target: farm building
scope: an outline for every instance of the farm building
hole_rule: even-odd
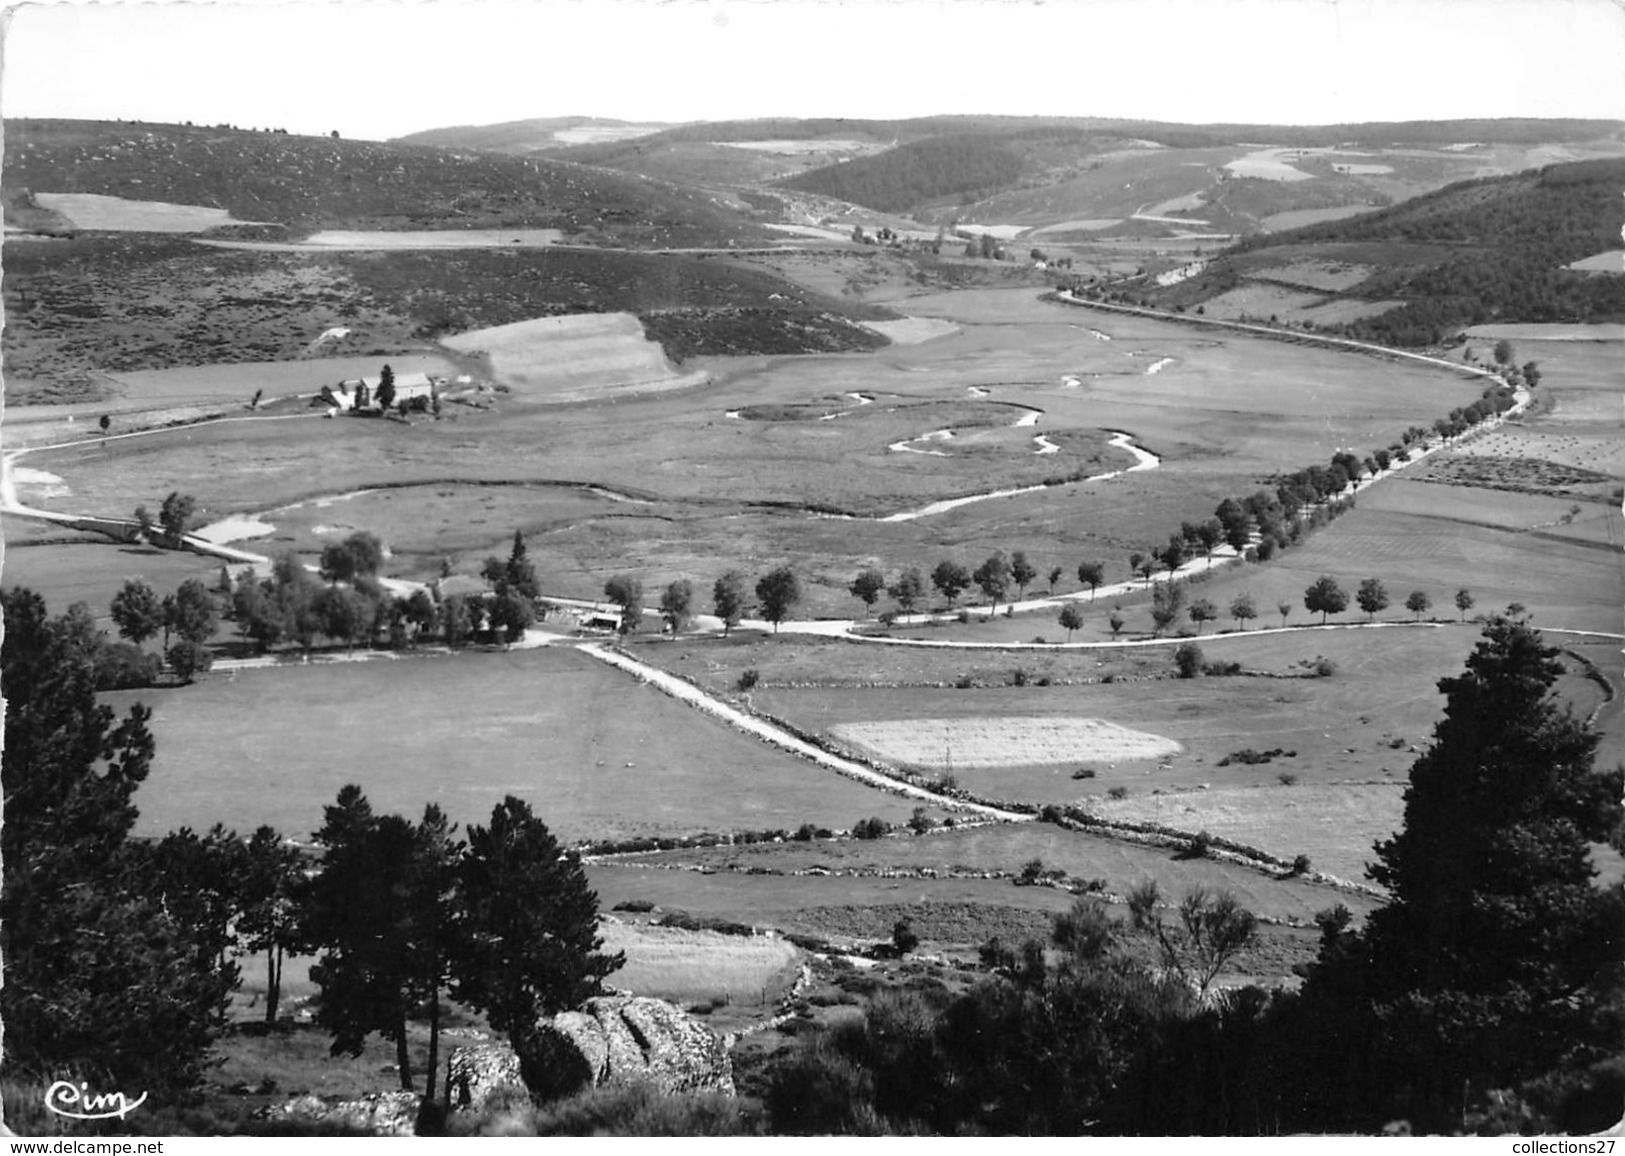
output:
[[[377,392],[381,379],[378,375],[341,381],[337,386],[323,386],[312,404],[324,404],[341,412],[380,412],[381,408],[377,402]],[[395,396],[392,404],[397,407],[407,406],[416,398],[432,399],[440,383],[424,372],[397,374],[394,379]]]

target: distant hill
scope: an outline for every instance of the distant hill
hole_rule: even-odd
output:
[[[478,149],[520,155],[581,145],[636,139],[674,127],[670,124],[630,122],[604,118],[572,116],[527,119],[482,126],[456,126],[423,131],[396,138],[389,143],[461,149]]]
[[[506,157],[499,154],[194,126],[54,120],[7,120],[3,182],[9,192],[87,193],[224,208],[241,220],[276,222],[298,233],[323,228],[404,229],[478,227],[549,227],[564,229],[571,240],[639,247],[690,247],[763,242],[770,239],[757,225],[701,191],[545,159]]]
[[[1386,209],[1279,233],[1248,238],[1210,263],[1199,275],[1151,294],[1159,303],[1187,309],[1246,299],[1248,288],[1269,285],[1325,294],[1325,303],[1390,303],[1373,314],[1322,326],[1359,338],[1400,345],[1436,344],[1458,328],[1495,321],[1582,322],[1625,318],[1625,278],[1574,272],[1564,266],[1616,246],[1625,222],[1625,158],[1554,165],[1508,176],[1461,182]],[[1307,321],[1312,308],[1293,302]]]

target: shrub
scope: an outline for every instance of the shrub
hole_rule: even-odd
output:
[[[1108,795],[1111,799],[1118,800],[1127,798],[1130,792],[1128,786],[1116,786],[1108,790]]]
[[[1044,870],[1044,865],[1041,859],[1035,857],[1024,864],[1017,878],[1017,883],[1023,885],[1031,885],[1043,876]]]
[[[971,675],[967,673],[961,675],[956,679],[954,684],[957,689],[971,689],[974,685]]]
[[[1025,669],[1021,667],[1016,667],[1012,673],[1012,685],[1019,687],[1027,686],[1029,676]]]
[[[1178,857],[1182,859],[1200,859],[1207,858],[1212,850],[1212,836],[1204,830],[1193,837]]]
[[[1203,666],[1203,653],[1200,647],[1191,641],[1180,645],[1175,651],[1174,660],[1179,677],[1183,679],[1195,678]]]
[[[1071,778],[1075,780],[1088,779],[1096,778],[1097,774],[1096,768],[1084,767],[1078,769],[1072,773]]]
[[[1202,672],[1209,676],[1235,676],[1240,674],[1242,669],[1240,662],[1228,661],[1215,661],[1204,664]]]
[[[936,822],[928,814],[924,807],[916,807],[907,823],[908,827],[916,834],[922,834],[931,830],[936,826]]]
[[[760,672],[754,668],[750,668],[740,674],[737,684],[737,689],[742,692],[748,691],[757,686],[760,680]]]
[[[961,624],[969,624],[972,620],[970,613],[968,609],[962,609],[958,612],[957,621]]]
[[[892,828],[890,823],[878,817],[871,817],[857,823],[854,827],[852,833],[855,838],[866,840],[877,839],[889,834]]]
[[[803,823],[794,833],[792,838],[797,841],[807,842],[812,840],[819,835],[818,829],[813,823]]]
[[[1310,857],[1306,854],[1299,854],[1294,858],[1291,869],[1292,875],[1303,875],[1311,872],[1311,862]]]
[[[615,905],[613,910],[634,913],[647,913],[652,911],[656,905],[653,901],[645,900],[627,900]]]
[[[1317,656],[1312,668],[1314,673],[1317,677],[1326,678],[1333,676],[1337,670],[1337,664],[1331,659]]]
[[[1277,777],[1279,782],[1284,786],[1293,786],[1298,782],[1299,777],[1296,773],[1288,772],[1281,772]]]
[[[892,944],[899,957],[904,956],[919,945],[919,936],[913,931],[911,923],[906,917],[897,921],[892,931]]]

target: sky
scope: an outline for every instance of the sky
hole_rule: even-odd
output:
[[[786,116],[901,118],[946,113],[1105,116],[1188,122],[1319,123],[1471,117],[1625,117],[1625,0],[670,0],[427,0],[419,2],[88,3],[65,1],[7,5],[0,110],[4,115],[193,122],[381,140],[434,127],[573,115],[660,122]]]

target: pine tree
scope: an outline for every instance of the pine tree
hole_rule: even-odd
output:
[[[1391,891],[1392,902],[1373,913],[1359,938],[1336,937],[1341,977],[1321,976],[1320,984],[1363,993],[1355,1020],[1364,1024],[1369,1092],[1399,1094],[1397,1108],[1426,1130],[1461,1128],[1463,1112],[1491,1089],[1512,1087],[1559,1067],[1580,1065],[1617,1050],[1625,927],[1625,898],[1619,886],[1598,889],[1587,843],[1604,841],[1620,829],[1625,772],[1593,770],[1597,737],[1550,695],[1562,668],[1537,631],[1520,621],[1499,616],[1489,622],[1462,675],[1439,681],[1447,703],[1430,745],[1412,767],[1401,832],[1379,844],[1370,876]]]

